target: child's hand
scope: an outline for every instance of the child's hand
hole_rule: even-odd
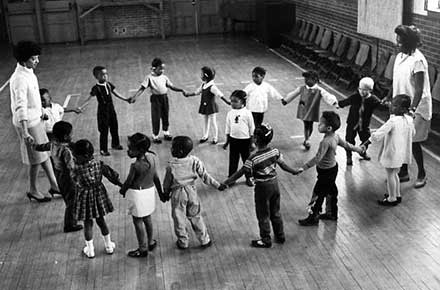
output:
[[[49,118],[47,114],[42,114],[41,119],[44,120],[44,121],[49,119]]]
[[[170,198],[169,194],[165,193],[161,192],[163,193],[159,193],[159,197],[161,201],[161,202],[166,203]]]
[[[252,151],[256,149],[256,146],[254,142],[253,141],[250,145],[250,151]]]
[[[229,144],[228,142],[225,142],[222,147],[224,150],[227,150],[227,148]]]
[[[340,108],[337,102],[336,101],[333,105],[336,109],[340,109]]]
[[[223,183],[221,184],[220,185],[218,188],[219,191],[224,191],[227,187],[227,185]]]
[[[73,112],[77,113],[75,114],[80,114],[82,112],[79,108],[75,108],[74,110],[73,108]]]
[[[304,170],[305,169],[301,167],[299,168],[295,168],[294,171],[296,171],[291,174],[296,175],[297,175],[303,172]]]
[[[122,196],[124,199],[125,197],[125,193],[126,192],[122,191],[122,189],[120,189],[119,192]]]
[[[134,97],[130,97],[129,99],[129,103],[131,104],[135,103],[136,99]]]
[[[283,104],[284,106],[288,104],[287,103],[284,99],[281,99],[282,106]]]

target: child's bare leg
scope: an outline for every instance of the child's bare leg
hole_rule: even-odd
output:
[[[98,217],[100,218],[96,218],[96,222],[100,229],[103,236],[105,236],[109,234],[109,230],[105,221],[104,217]]]
[[[146,229],[146,232],[148,241],[148,245],[153,245],[155,244],[155,240],[153,238],[153,228],[151,216],[150,215],[148,216],[142,218],[142,219]]]
[[[389,202],[393,202],[396,201],[397,193],[397,185],[399,182],[396,183],[397,180],[398,182],[398,175],[396,179],[396,175],[398,174],[399,169],[393,168],[386,168],[387,178],[387,182],[388,198],[387,198]]]

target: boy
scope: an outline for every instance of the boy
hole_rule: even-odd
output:
[[[46,132],[50,141],[53,137],[52,131],[55,123],[62,120],[64,113],[73,112],[78,114],[82,112],[77,108],[65,108],[58,104],[52,102],[51,96],[47,88],[42,88],[39,90],[41,99],[42,105],[43,116],[42,117]]]
[[[324,134],[324,137],[320,143],[317,154],[303,166],[300,170],[306,170],[316,165],[318,176],[313,190],[313,194],[309,206],[310,208],[308,217],[298,221],[300,225],[305,226],[318,225],[318,219],[333,220],[337,220],[338,209],[337,204],[337,200],[338,190],[335,182],[338,170],[338,166],[335,159],[336,151],[338,145],[348,150],[355,151],[361,154],[364,151],[359,147],[354,146],[345,141],[338,135],[334,132],[340,127],[340,118],[338,114],[332,111],[324,111],[319,121],[318,131]],[[329,206],[326,206],[326,213],[320,215],[322,204],[325,197]]]
[[[283,223],[280,212],[280,195],[277,178],[276,167],[277,164],[285,171],[292,173],[294,175],[300,173],[300,170],[291,168],[285,163],[279,150],[268,146],[273,137],[273,129],[267,124],[263,124],[255,129],[255,134],[257,149],[246,161],[243,167],[226,180],[224,182],[225,185],[231,184],[243,174],[252,175],[255,180],[255,204],[261,240],[251,240],[251,246],[259,248],[268,248],[272,245],[270,233],[270,222],[271,222],[275,237],[275,242],[283,244],[285,241],[285,236],[283,228]]]
[[[112,94],[123,101],[129,101],[120,95],[116,90],[114,85],[108,81],[108,73],[106,68],[102,66],[97,66],[93,68],[93,74],[97,81],[96,85],[92,87],[89,97],[85,101],[78,109],[81,111],[87,106],[92,97],[96,97],[98,104],[97,116],[98,126],[98,130],[100,133],[100,154],[103,156],[110,156],[108,149],[108,136],[109,130],[112,137],[111,147],[116,150],[122,150],[123,148],[120,144],[118,132],[118,122],[112,99]]]
[[[342,107],[350,106],[349,113],[347,119],[347,124],[345,140],[351,144],[355,145],[355,138],[357,134],[363,144],[371,136],[369,127],[373,111],[382,103],[376,96],[371,93],[374,86],[374,82],[372,78],[368,77],[365,77],[360,80],[359,85],[358,92],[345,99],[338,102],[339,107],[344,108]],[[352,154],[350,150],[346,150],[347,160],[347,165],[350,166],[353,164],[352,159]],[[365,153],[361,155],[365,161],[372,159]]]
[[[171,199],[172,215],[174,223],[174,228],[177,239],[176,244],[177,248],[183,250],[188,248],[189,240],[189,236],[186,227],[188,219],[195,233],[201,244],[201,248],[206,248],[211,246],[212,242],[207,231],[207,229],[202,217],[200,200],[197,194],[195,183],[197,177],[200,177],[204,183],[212,186],[220,190],[224,190],[226,186],[221,184],[209,175],[200,159],[189,154],[193,148],[193,143],[190,137],[184,136],[177,136],[172,141],[171,153],[173,157],[170,161],[166,169],[166,174],[163,183],[164,199],[167,200]]]
[[[244,89],[247,95],[247,109],[251,111],[254,119],[255,127],[258,127],[262,123],[264,118],[264,114],[268,108],[268,97],[274,98],[280,100],[283,98],[278,91],[271,85],[263,81],[266,74],[266,70],[261,67],[255,67],[252,71],[252,77],[253,83],[248,84]]]
[[[141,95],[147,88],[150,88],[151,94],[150,100],[151,104],[151,114],[153,134],[153,143],[159,144],[162,142],[159,138],[160,125],[160,121],[162,118],[162,127],[164,134],[164,139],[168,141],[172,141],[172,137],[169,132],[169,103],[167,94],[168,88],[174,91],[185,93],[183,89],[178,88],[173,85],[167,76],[164,75],[165,64],[163,62],[160,58],[154,58],[152,62],[151,74],[148,75],[142,83],[139,89],[130,99],[130,103],[134,103],[137,97]]]

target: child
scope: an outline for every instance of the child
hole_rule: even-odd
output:
[[[201,86],[195,92],[191,93],[184,93],[185,97],[193,96],[201,94],[201,101],[199,109],[200,114],[204,115],[204,133],[202,137],[199,142],[202,143],[206,142],[208,140],[210,124],[212,122],[214,130],[214,136],[211,144],[217,144],[218,140],[218,128],[216,118],[216,113],[218,113],[218,106],[215,100],[216,96],[221,98],[225,103],[229,104],[229,101],[225,99],[224,95],[217,87],[214,83],[215,73],[215,69],[205,66],[201,68],[201,78],[203,82]]]
[[[320,103],[322,98],[330,105],[337,107],[337,100],[335,96],[318,86],[319,80],[318,74],[314,71],[308,71],[301,74],[305,79],[305,85],[300,87],[288,94],[286,98],[281,100],[282,104],[286,105],[300,95],[300,99],[297,111],[297,118],[303,120],[304,126],[304,140],[303,144],[306,150],[309,150],[311,146],[309,139],[313,131],[313,122],[319,122],[320,110]]]
[[[64,113],[73,112],[78,114],[82,112],[77,108],[65,108],[58,104],[52,102],[51,96],[47,88],[42,88],[39,90],[42,104],[43,117],[42,117],[46,132],[50,141],[53,137],[52,131],[55,123],[62,120]]]
[[[350,106],[349,113],[347,119],[346,135],[345,140],[351,144],[355,145],[355,138],[358,134],[362,144],[370,138],[370,129],[369,127],[373,111],[382,103],[376,96],[371,93],[374,86],[374,82],[372,78],[368,77],[364,77],[359,82],[358,92],[345,99],[338,102],[339,107],[344,108],[342,107]],[[347,160],[347,165],[351,166],[353,164],[352,159],[352,154],[350,150],[346,150]],[[365,160],[370,160],[370,157],[366,153],[361,156]]]
[[[112,137],[111,147],[116,150],[122,150],[123,148],[120,143],[118,132],[118,121],[112,99],[112,94],[123,101],[129,101],[120,95],[116,90],[114,85],[108,81],[108,73],[106,68],[102,66],[97,66],[93,68],[93,74],[97,81],[98,81],[96,85],[92,87],[89,97],[85,101],[78,109],[82,111],[88,104],[92,97],[96,97],[98,104],[97,116],[98,126],[98,130],[100,134],[100,154],[103,156],[109,156],[108,147],[108,136],[109,130]]]
[[[299,220],[299,224],[305,226],[318,225],[318,219],[333,220],[337,220],[338,209],[337,204],[337,200],[338,190],[335,182],[337,177],[338,167],[337,163],[335,159],[336,151],[338,145],[343,147],[347,150],[355,151],[362,154],[363,150],[359,147],[356,147],[345,141],[338,135],[334,132],[340,127],[340,118],[338,114],[332,111],[324,111],[320,119],[318,127],[318,131],[324,134],[324,137],[320,143],[316,156],[307,162],[300,170],[306,170],[316,165],[318,175],[316,184],[313,189],[313,193],[312,198],[309,204],[310,208],[308,217],[304,219]],[[328,204],[325,208],[330,211],[320,215],[322,204],[325,197]]]
[[[264,118],[264,114],[268,108],[268,97],[269,97],[281,100],[282,98],[281,94],[272,86],[264,81],[263,81],[266,74],[266,70],[261,67],[255,67],[252,71],[252,77],[253,83],[248,84],[244,89],[247,95],[247,109],[251,111],[253,116],[255,127],[258,127],[262,123]]]
[[[82,252],[89,258],[95,258],[93,239],[93,219],[95,219],[100,229],[103,236],[105,247],[106,254],[112,254],[115,247],[115,243],[111,241],[109,230],[105,221],[104,216],[109,213],[114,209],[105,187],[101,180],[103,175],[112,183],[122,187],[118,173],[101,161],[95,160],[93,156],[94,148],[90,141],[83,139],[76,142],[73,147],[73,151],[76,161],[75,167],[73,171],[73,179],[75,183],[77,191],[77,196],[75,206],[76,219],[84,221],[84,233],[86,245]]]
[[[131,164],[129,173],[127,178],[120,190],[121,195],[127,197],[129,214],[132,215],[134,225],[139,245],[139,248],[128,252],[128,256],[133,257],[147,257],[148,251],[152,251],[157,246],[157,242],[153,238],[153,229],[151,215],[155,209],[155,199],[156,189],[160,197],[163,195],[160,180],[157,174],[156,161],[155,154],[149,150],[150,144],[149,138],[140,132],[128,137],[128,156],[131,158],[137,158],[135,162]],[[149,242],[147,247],[146,234]]]
[[[172,137],[169,132],[169,103],[167,94],[168,88],[174,91],[184,93],[184,90],[174,86],[171,82],[168,77],[164,75],[165,64],[163,62],[160,58],[154,58],[152,62],[151,74],[147,75],[140,88],[130,99],[130,103],[134,103],[137,97],[143,93],[145,89],[150,88],[151,94],[150,100],[151,104],[151,116],[153,131],[153,143],[159,144],[162,142],[159,138],[160,125],[160,121],[162,118],[162,128],[164,132],[164,139],[168,141],[172,141]]]
[[[59,192],[63,197],[66,207],[64,217],[64,233],[78,231],[82,229],[82,225],[77,224],[77,221],[74,215],[74,207],[76,196],[76,192],[72,178],[72,172],[74,168],[74,161],[70,146],[72,135],[72,126],[70,123],[63,121],[59,121],[53,125],[53,137],[50,142],[44,144],[34,145],[35,151],[50,151],[53,165],[54,172],[60,192]],[[49,191],[53,196],[55,192],[53,191]]]
[[[269,219],[272,224],[276,242],[281,244],[285,242],[285,237],[283,227],[283,223],[280,212],[280,195],[277,178],[277,174],[275,169],[277,164],[284,170],[295,175],[299,173],[299,170],[290,168],[284,161],[281,154],[278,149],[267,147],[273,137],[273,130],[268,124],[263,124],[255,129],[255,134],[257,149],[246,161],[243,167],[224,182],[225,185],[231,184],[243,174],[253,175],[255,182],[255,205],[261,239],[257,240],[252,240],[251,246],[259,248],[268,248],[272,245],[270,233],[270,226]]]
[[[252,146],[252,137],[254,132],[255,126],[252,114],[246,107],[246,93],[241,90],[235,90],[231,95],[230,100],[232,109],[227,113],[226,120],[226,127],[225,131],[226,137],[226,143],[222,146],[225,150],[230,143],[229,164],[229,170],[228,177],[230,177],[237,171],[240,155],[243,163],[243,165],[250,155],[250,149]],[[248,176],[246,176],[246,182],[248,186],[253,186],[253,180]]]
[[[212,186],[220,190],[224,190],[226,186],[220,185],[218,181],[211,177],[204,167],[202,161],[196,157],[188,154],[192,151],[193,145],[192,140],[186,136],[176,136],[172,142],[171,153],[173,158],[169,162],[166,172],[163,184],[163,188],[166,200],[171,199],[172,215],[174,223],[174,228],[177,238],[176,245],[178,249],[188,249],[189,238],[186,228],[187,219],[191,224],[193,229],[203,248],[211,246],[212,242],[209,235],[201,214],[201,206],[195,184],[197,177],[200,177],[204,183]]]
[[[391,115],[387,122],[374,132],[372,133],[370,138],[362,145],[365,146],[372,142],[381,142],[380,152],[378,157],[381,164],[385,168],[387,175],[387,188],[388,192],[383,200],[378,200],[378,204],[385,206],[395,206],[401,202],[400,183],[398,173],[402,164],[407,163],[411,163],[412,141],[415,131],[412,117],[408,115],[411,104],[411,98],[406,95],[398,95],[393,98],[391,108]]]

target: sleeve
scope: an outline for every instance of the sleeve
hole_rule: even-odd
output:
[[[243,166],[243,167],[245,171],[245,173],[250,174],[252,174],[253,170],[253,160],[252,162],[251,158],[248,158],[245,162]]]
[[[288,103],[289,103],[294,100],[294,99],[300,95],[300,93],[301,87],[296,88],[294,91],[293,91],[287,94],[286,98],[283,99]]]
[[[377,142],[383,140],[388,133],[393,129],[394,125],[393,118],[390,118],[390,119],[374,132],[371,135],[371,136],[369,140],[372,142]]]
[[[320,142],[318,150],[315,156],[307,162],[306,163],[304,166],[304,168],[305,170],[310,168],[314,166],[320,162],[328,150],[329,146],[329,143],[323,140],[323,141]]]
[[[249,135],[252,136],[254,135],[255,127],[255,125],[252,113],[249,110],[248,112],[248,123],[249,131]]]
[[[226,116],[225,133],[226,135],[230,134],[231,130],[230,117],[230,112],[228,112],[228,114]]]
[[[335,105],[333,104],[338,103],[337,98],[332,94],[331,94],[324,89],[320,87],[319,86],[320,92],[325,102],[330,105]]]
[[[251,91],[252,83],[248,84],[243,90],[245,92],[248,97],[249,95],[249,94]]]
[[[111,92],[113,92],[115,90],[115,86],[110,82],[108,82],[109,87]]]
[[[105,177],[112,183],[116,185],[121,185],[121,183],[119,178],[119,174],[113,169],[112,168],[101,161],[102,172]]]
[[[62,159],[66,166],[69,171],[69,172],[73,172],[75,165],[73,155],[70,149],[65,148],[65,149],[62,153]]]
[[[35,146],[35,151],[40,151],[38,152],[47,151],[51,151],[51,142],[47,142],[49,143],[39,144]]]
[[[97,96],[98,92],[98,89],[96,85],[94,86],[93,86],[90,92],[90,95],[93,96]]]
[[[171,188],[173,181],[173,177],[172,172],[170,167],[168,166],[166,169],[166,171],[163,182],[163,189],[164,193],[168,194],[171,192]]]
[[[281,95],[272,85],[268,84],[268,94],[270,97],[275,99],[280,100],[283,98]]]
[[[141,84],[142,87],[146,89],[146,88],[150,87],[150,75],[147,75]]]
[[[15,107],[13,108],[14,112],[14,114],[19,122],[24,120],[28,120],[28,101],[27,96],[28,86],[25,79],[17,79],[12,88],[11,89],[15,98]]]
[[[414,65],[412,73],[415,74],[419,72],[425,72],[425,66],[422,60],[420,59],[418,60],[414,63]]]
[[[166,85],[167,87],[170,86],[175,86],[173,84],[167,76],[164,76],[164,77],[166,81]]]
[[[218,88],[216,85],[212,85],[210,89],[211,93],[212,93],[216,96],[219,97],[223,97],[224,95]]]
[[[354,146],[354,145],[347,142],[342,138],[338,135],[337,134],[338,140],[338,145],[346,149],[347,150],[352,151],[356,151],[356,146]]]
[[[194,157],[194,165],[193,163],[194,169],[197,174],[202,180],[204,183],[212,186],[216,188],[220,187],[220,183],[211,176],[206,170],[202,161],[196,157]]]
[[[339,101],[338,103],[339,107],[343,108],[347,106],[352,105],[353,97],[353,95],[352,95],[347,98]]]

